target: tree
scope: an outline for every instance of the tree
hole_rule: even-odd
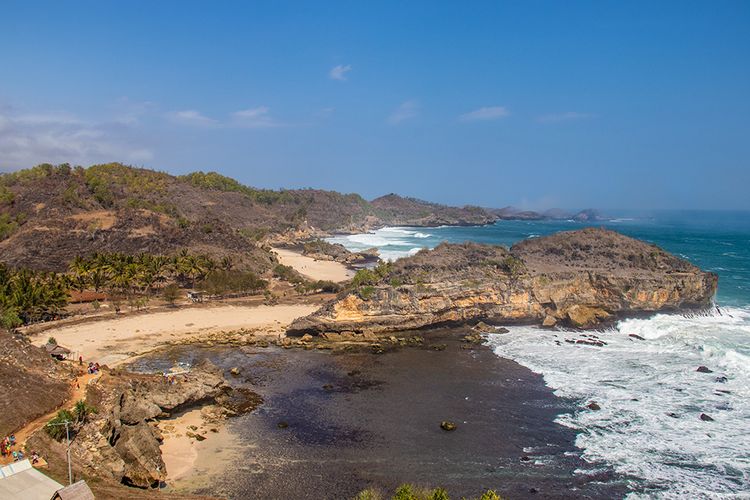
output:
[[[164,299],[171,305],[173,305],[179,296],[179,287],[173,283],[164,288],[162,295]]]

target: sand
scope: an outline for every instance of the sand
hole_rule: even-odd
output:
[[[277,254],[279,259],[282,264],[292,267],[303,275],[313,280],[317,280],[339,282],[347,281],[353,277],[355,273],[339,262],[317,260],[294,251],[286,249],[273,248],[273,251]]]
[[[268,328],[270,332],[279,332],[295,318],[312,313],[318,306],[300,304],[299,305],[253,306],[225,305],[210,307],[187,308],[149,314],[123,317],[50,329],[31,337],[32,342],[39,346],[44,345],[49,337],[54,337],[60,345],[65,346],[73,351],[72,359],[82,356],[85,362],[92,361],[114,366],[171,341],[187,339],[223,330],[236,330],[242,328]]]
[[[166,466],[168,487],[177,487],[183,489],[191,489],[206,486],[213,475],[238,460],[239,455],[234,444],[235,438],[223,420],[216,421],[203,417],[211,407],[192,409],[172,418],[158,421],[164,440],[161,446],[162,457]],[[205,439],[201,441],[187,434],[202,435]]]

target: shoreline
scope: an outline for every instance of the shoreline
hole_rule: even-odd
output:
[[[461,329],[431,331],[422,344],[403,345],[382,341],[382,355],[368,348],[335,351],[247,347],[239,349],[223,346],[174,346],[134,361],[130,369],[154,371],[178,359],[198,362],[208,358],[226,372],[233,366],[241,367],[241,375],[228,379],[232,386],[249,388],[262,396],[265,402],[251,413],[231,417],[218,433],[210,433],[182,456],[197,457],[192,468],[204,479],[188,480],[177,463],[178,474],[166,482],[178,493],[214,494],[232,498],[312,497],[323,498],[349,498],[371,485],[388,491],[405,482],[446,488],[452,496],[475,495],[491,487],[512,498],[525,497],[532,487],[548,498],[584,494],[591,498],[610,498],[625,493],[623,479],[611,472],[597,472],[580,459],[581,451],[575,445],[576,432],[554,422],[561,412],[576,411],[577,403],[556,397],[538,375],[511,360],[499,357],[487,346],[460,341]],[[456,421],[458,430],[447,433],[438,427],[441,420]],[[216,448],[225,450],[225,455],[215,453]],[[578,468],[590,473],[573,474]],[[233,443],[225,445],[227,435]]]

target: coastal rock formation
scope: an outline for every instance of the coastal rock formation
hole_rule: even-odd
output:
[[[496,324],[525,323],[594,328],[623,316],[660,311],[704,308],[709,306],[716,290],[718,278],[652,245],[608,230],[590,228],[522,241],[510,248],[472,243],[445,244],[384,266],[371,273],[374,279],[354,281],[357,285],[309,316],[294,321],[289,330],[290,334],[338,332],[385,332],[445,324],[483,321]]]
[[[144,488],[152,486],[165,479],[168,472],[161,456],[160,444],[163,438],[155,422],[176,412],[209,403],[228,404],[227,399],[231,397],[231,389],[226,385],[220,370],[206,361],[185,374],[174,376],[172,384],[164,376],[127,373],[105,373],[97,383],[89,389],[87,402],[97,409],[96,417],[84,426],[72,442],[72,448],[77,465],[83,466],[88,475],[110,481]]]

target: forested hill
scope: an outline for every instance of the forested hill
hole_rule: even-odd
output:
[[[277,191],[251,188],[221,174],[197,172],[182,176],[111,163],[86,168],[44,164],[26,170],[0,175],[0,261],[14,266],[63,271],[74,257],[98,252],[151,253],[168,254],[183,249],[218,257],[230,254],[240,263],[261,271],[270,267],[272,260],[260,243],[291,232],[302,235],[336,232],[357,232],[388,224],[419,225],[457,224],[485,224],[495,220],[495,216],[477,207],[454,208],[391,195],[369,202],[358,195],[311,189]]]

